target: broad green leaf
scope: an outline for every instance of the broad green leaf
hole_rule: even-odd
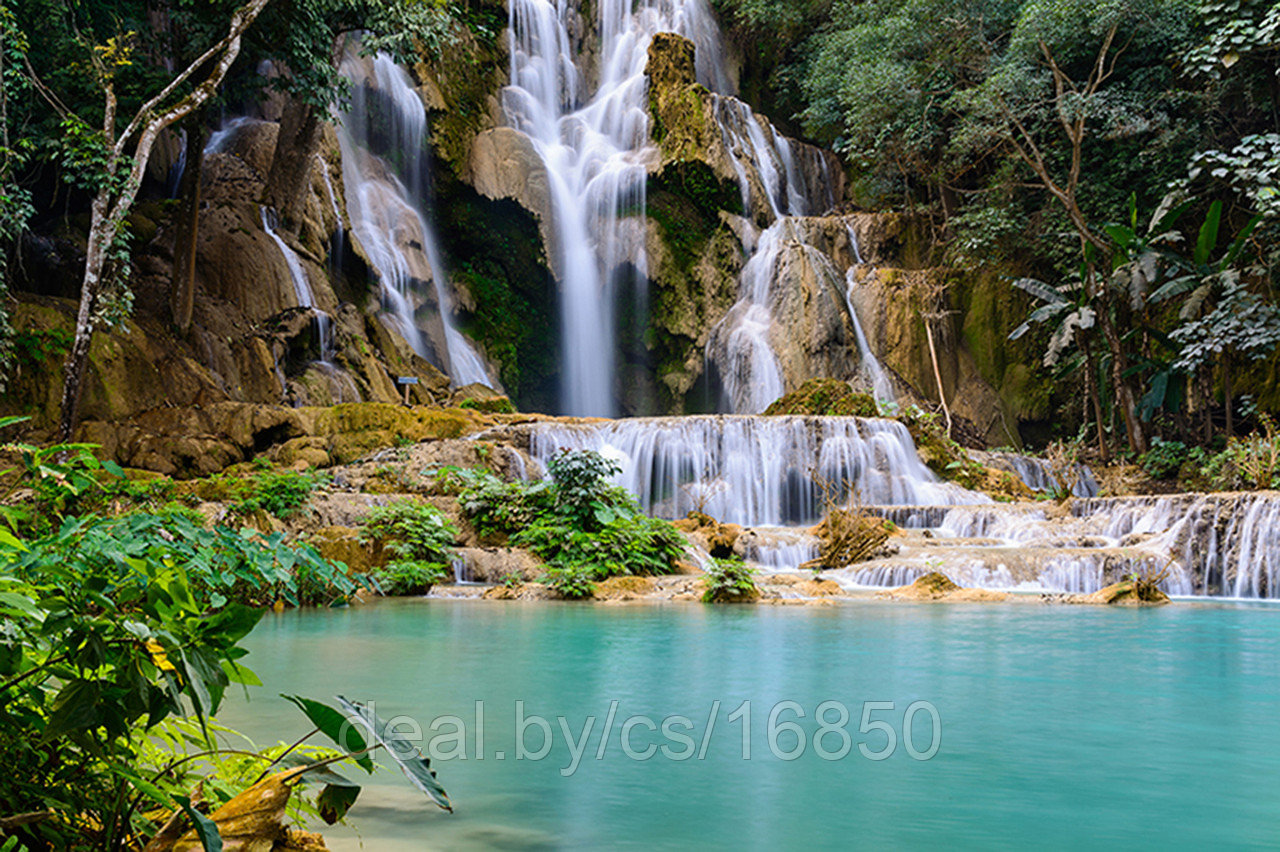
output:
[[[223,848],[223,842],[216,824],[206,816],[194,809],[189,798],[184,796],[174,796],[175,800],[193,823],[195,832],[200,841],[205,852],[220,852]]]
[[[435,773],[431,770],[429,761],[407,737],[391,729],[368,708],[356,702],[352,702],[342,696],[336,696],[339,705],[349,718],[363,725],[372,735],[377,744],[383,746],[389,757],[397,763],[411,783],[442,809],[452,812],[452,807],[446,792],[436,779]]]
[[[375,767],[372,757],[367,751],[368,745],[364,737],[364,731],[368,729],[363,723],[350,721],[342,712],[323,703],[299,696],[281,694],[282,697],[294,703],[320,731],[342,749],[350,753],[358,753],[353,759],[366,771],[372,773]]]
[[[1218,243],[1218,234],[1223,205],[1221,201],[1214,201],[1211,205],[1204,222],[1200,230],[1193,258],[1194,262],[1198,267],[1207,264],[1210,255]]]
[[[221,666],[228,679],[232,683],[248,686],[263,686],[262,681],[253,671],[246,667],[237,665],[233,662],[226,660],[221,660]]]
[[[360,795],[361,787],[353,785],[327,784],[316,799],[316,807],[322,819],[329,825],[333,825],[343,818]]]

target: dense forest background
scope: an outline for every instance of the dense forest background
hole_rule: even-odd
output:
[[[843,154],[853,177],[853,203],[929,211],[938,247],[953,264],[1006,267],[1039,303],[1029,320],[1045,327],[1044,365],[1085,380],[1100,434],[1110,428],[1117,405],[1133,450],[1145,450],[1151,434],[1209,437],[1262,410],[1276,411],[1274,354],[1280,333],[1275,297],[1277,177],[1280,172],[1277,59],[1280,6],[1265,2],[870,2],[715,0],[745,58],[743,89],[778,120]]]
[[[1264,425],[1280,405],[1277,359],[1280,325],[1274,284],[1280,143],[1277,66],[1280,6],[1264,2],[1026,2],[713,0],[741,66],[741,94],[782,128],[839,152],[850,178],[843,209],[908,211],[928,222],[930,257],[956,268],[997,270],[1026,303],[1027,322],[1000,341],[998,356],[1048,371],[1057,390],[1042,421],[1086,436],[1104,457],[1117,448],[1146,453],[1156,438],[1202,444]],[[36,288],[19,274],[34,235],[75,232],[87,242],[75,341],[68,342],[62,432],[70,434],[80,373],[92,330],[117,327],[133,309],[131,248],[145,238],[129,215],[138,200],[164,192],[146,171],[144,147],[177,127],[202,140],[226,105],[274,98],[285,105],[261,200],[279,213],[283,229],[299,229],[301,188],[331,109],[349,94],[337,67],[344,36],[364,31],[366,46],[407,60],[444,57],[459,40],[498,46],[506,20],[494,2],[307,0],[196,3],[180,0],[23,1],[4,9],[0,107],[0,255],[6,287]],[[24,357],[43,357],[52,344],[13,328],[0,311],[0,376]],[[181,214],[168,317],[180,334],[190,327],[193,289],[183,261]],[[188,185],[175,194],[196,205]]]

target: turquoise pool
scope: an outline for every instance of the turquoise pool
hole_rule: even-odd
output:
[[[686,848],[988,847],[1242,847],[1280,844],[1280,606],[1184,604],[1144,611],[1034,605],[923,605],[856,602],[828,608],[560,605],[414,599],[347,610],[270,615],[249,640],[249,663],[272,689],[230,701],[221,719],[263,743],[304,734],[307,722],[277,692],[374,700],[384,718],[407,713],[423,726],[423,745],[455,753],[458,723],[431,721],[452,714],[465,726],[466,759],[436,759],[436,767],[457,808],[453,816],[433,809],[393,769],[376,775],[351,817],[355,827],[326,831],[333,848],[402,849]],[[526,718],[525,759],[517,760],[517,701],[526,716],[544,716],[553,733],[551,750],[539,761],[543,731]],[[476,760],[476,701],[484,705],[483,760]],[[893,702],[894,710],[870,709],[866,735],[859,732],[865,702]],[[814,711],[825,702],[828,729],[817,746]],[[744,702],[750,702],[750,758],[743,758]],[[595,759],[611,705],[615,716],[603,758]],[[576,768],[559,717],[580,746]],[[631,719],[629,755],[622,752],[621,727]],[[888,759],[871,759],[884,750],[891,732],[898,744]],[[776,714],[771,749],[769,715],[780,702],[796,702]],[[797,722],[806,740],[802,750],[789,722]],[[592,715],[597,718],[586,741],[581,732]],[[908,732],[903,716],[915,704]]]

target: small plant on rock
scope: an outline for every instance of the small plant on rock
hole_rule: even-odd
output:
[[[577,564],[551,565],[543,578],[543,582],[565,599],[576,600],[592,597],[595,591],[594,575],[590,568]]]
[[[734,559],[717,559],[713,558],[707,568],[706,590],[701,598],[705,603],[748,602],[759,598],[759,590],[754,581],[755,571],[742,561]]]
[[[376,571],[375,575],[385,594],[398,595],[425,594],[435,585],[451,576],[449,565],[454,555],[453,546],[458,531],[439,510],[432,506],[407,499],[374,509],[362,524],[361,541],[365,543],[381,543],[397,557],[386,566]]]
[[[374,570],[374,577],[383,594],[393,596],[419,596],[428,594],[432,587],[445,581],[451,576],[449,569],[442,563],[416,560],[399,559]]]

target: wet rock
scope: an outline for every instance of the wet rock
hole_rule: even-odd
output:
[[[735,546],[743,532],[742,526],[735,524],[722,524],[703,512],[689,512],[686,518],[674,522],[675,527],[688,535],[693,543],[716,558],[729,558],[735,554]]]
[[[1156,606],[1170,603],[1171,599],[1162,591],[1148,584],[1131,580],[1113,584],[1090,594],[1069,596],[1067,601],[1071,603],[1084,604],[1130,606]]]
[[[963,588],[957,585],[944,575],[938,572],[932,572],[921,577],[910,585],[882,593],[883,597],[900,600],[921,601],[982,602],[1006,601],[1010,598],[1007,593],[991,591],[984,589]]]
[[[505,584],[509,578],[516,578],[522,583],[531,582],[540,577],[545,571],[545,567],[539,559],[527,550],[513,548],[492,548],[464,547],[458,549],[457,554],[465,564],[462,573],[465,580],[471,582]]]
[[[380,545],[363,543],[360,538],[360,530],[350,527],[331,526],[317,529],[308,536],[308,542],[325,558],[343,563],[354,573],[367,573],[386,564],[388,555]]]

